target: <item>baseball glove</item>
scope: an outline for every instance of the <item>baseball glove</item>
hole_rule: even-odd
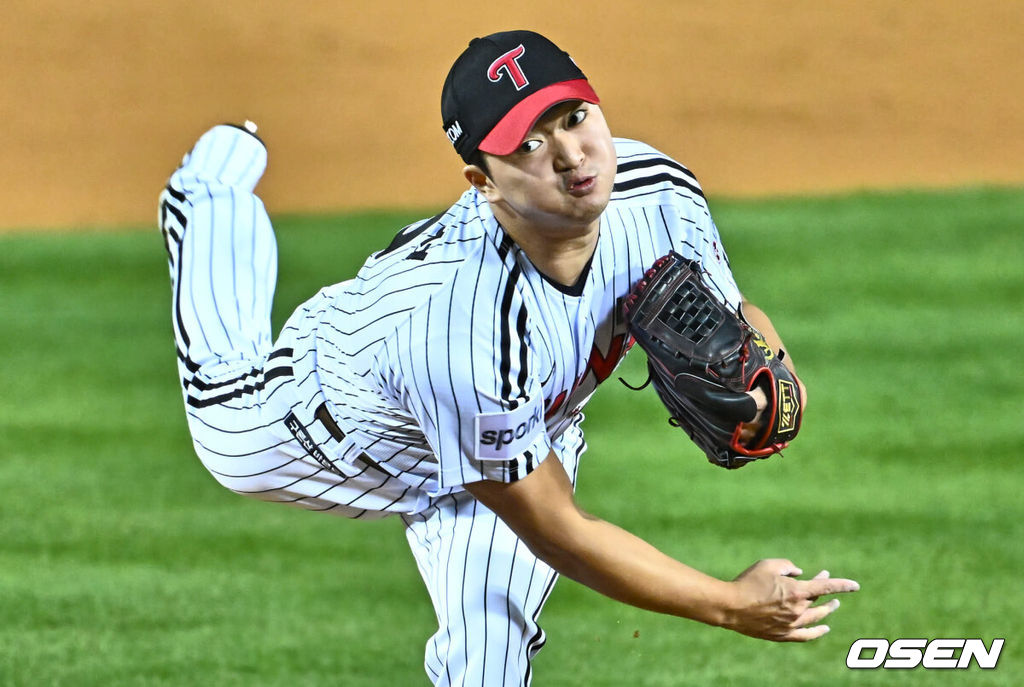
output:
[[[731,470],[779,452],[798,434],[802,413],[799,384],[795,375],[782,363],[783,351],[776,355],[760,333],[718,299],[702,277],[700,266],[673,252],[657,260],[626,298],[622,308],[631,334],[647,354],[650,380],[670,414],[670,423],[683,428],[713,463]],[[743,438],[744,426],[759,416],[756,402],[748,392],[761,387],[767,398],[767,407],[762,411],[755,436]]]

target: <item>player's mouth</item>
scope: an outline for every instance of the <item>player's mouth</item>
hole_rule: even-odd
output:
[[[567,190],[569,194],[575,197],[581,197],[589,194],[596,188],[596,176],[584,176],[571,178],[567,181]]]

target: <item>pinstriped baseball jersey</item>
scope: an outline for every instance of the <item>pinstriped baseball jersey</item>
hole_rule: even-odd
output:
[[[355,279],[324,289],[294,312],[275,343],[270,330],[270,308],[276,277],[276,241],[262,202],[252,192],[267,162],[263,143],[242,129],[220,125],[203,136],[171,178],[161,198],[160,223],[168,253],[172,287],[172,317],[189,428],[200,460],[221,484],[237,493],[359,519],[401,514],[411,550],[437,613],[438,629],[426,644],[425,668],[436,685],[530,683],[532,658],[546,641],[537,619],[557,577],[499,518],[460,487],[481,478],[511,481],[525,477],[553,450],[574,485],[584,444],[581,426],[583,404],[620,361],[629,345],[619,302],[652,262],[672,249],[701,263],[726,304],[736,307],[740,298],[699,186],[689,171],[642,143],[617,139],[618,167],[611,199],[603,214],[594,255],[576,284],[568,287],[548,281],[506,235],[479,194],[470,189],[447,212],[405,228],[387,248],[370,257]]]
[[[623,357],[629,345],[619,302],[653,261],[673,249],[700,262],[728,305],[737,306],[740,298],[699,184],[686,169],[643,143],[617,139],[618,171],[593,258],[576,285],[566,287],[546,279],[502,230],[482,196],[471,188],[445,213],[404,228],[389,246],[369,258],[354,280],[323,289],[287,322],[277,346],[291,349],[300,398],[322,398],[346,437],[329,451],[330,459],[346,463],[364,454],[392,478],[377,491],[392,494],[399,511],[422,510],[431,498],[481,479],[513,481],[529,474],[553,447],[560,456],[577,453],[583,443],[581,407]]]

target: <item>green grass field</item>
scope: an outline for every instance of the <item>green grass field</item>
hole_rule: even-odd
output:
[[[1024,326],[1024,191],[978,190],[712,203],[741,289],[773,316],[810,390],[804,431],[785,456],[731,474],[713,467],[671,426],[652,391],[633,393],[611,380],[587,409],[589,450],[580,473],[579,499],[585,508],[635,532],[678,558],[720,577],[732,577],[760,557],[786,556],[812,574],[823,568],[861,581],[862,592],[844,598],[828,636],[809,645],[776,645],[619,605],[564,579],[542,616],[550,640],[535,662],[536,685],[1018,685],[1024,672],[1024,468],[1018,458],[1024,439],[1024,371],[1014,358]],[[427,684],[420,659],[435,619],[397,521],[357,523],[242,499],[219,488],[192,454],[177,386],[162,240],[154,230],[0,236],[0,484],[0,685],[307,685],[383,686]],[[275,324],[323,284],[351,277],[364,255],[383,246],[410,215],[363,214],[343,217],[276,217],[281,257]],[[962,671],[849,671],[845,653],[857,637],[1005,637],[998,669]],[[639,352],[619,372],[635,383],[645,378]]]

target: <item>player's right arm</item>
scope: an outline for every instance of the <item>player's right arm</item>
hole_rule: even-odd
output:
[[[510,484],[488,480],[467,484],[466,489],[495,513],[528,545],[532,552],[557,571],[609,597],[643,609],[689,618],[711,625],[724,627],[750,636],[777,641],[807,641],[823,635],[829,628],[816,624],[838,607],[838,600],[812,607],[819,596],[858,590],[856,581],[830,578],[823,572],[810,581],[794,579],[802,572],[788,561],[777,559],[760,561],[731,582],[711,577],[668,556],[637,536],[581,510],[574,500],[570,481],[553,452],[531,474]]]

